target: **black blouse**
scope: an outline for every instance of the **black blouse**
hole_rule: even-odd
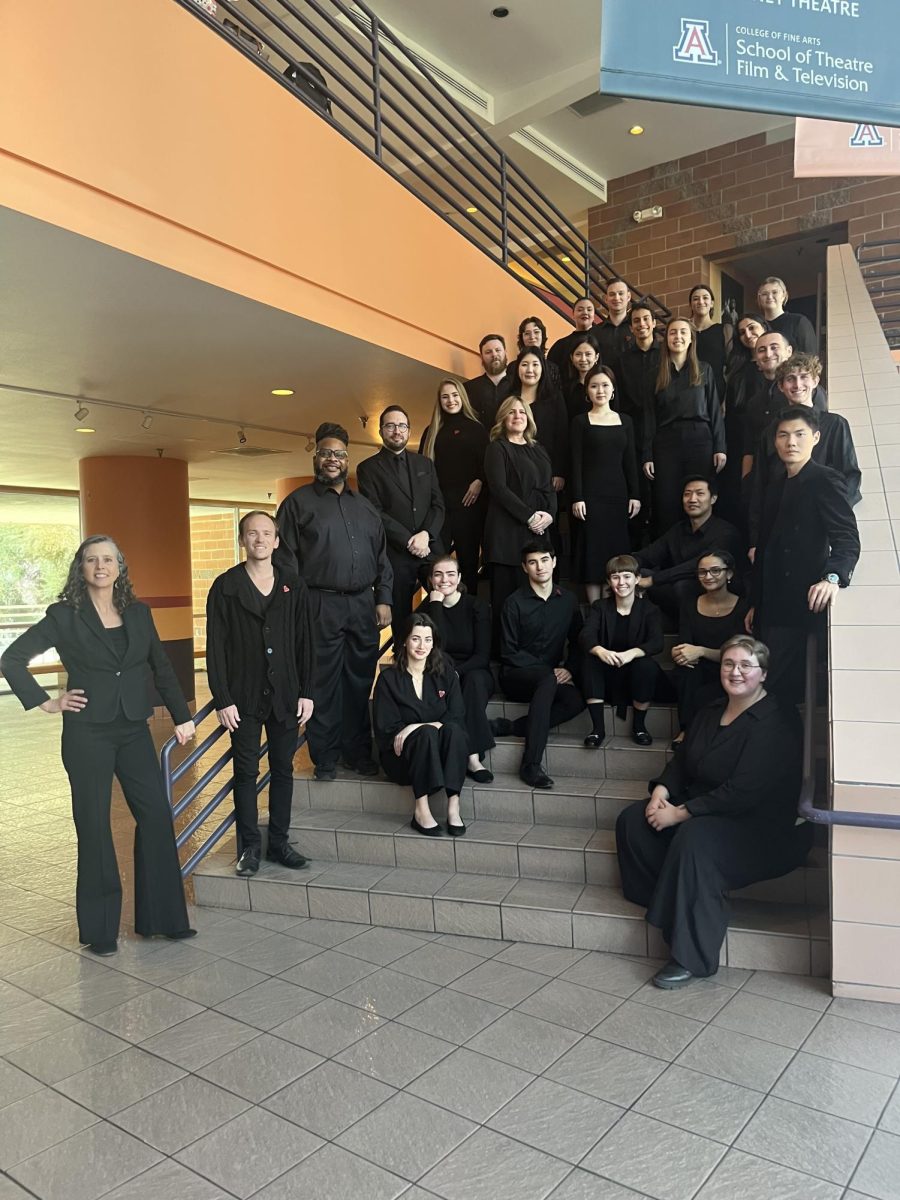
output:
[[[745,632],[744,620],[748,607],[746,599],[739,598],[734,608],[730,614],[717,617],[707,616],[699,611],[697,598],[691,598],[681,609],[678,630],[679,642],[711,649],[718,649],[731,637]]]
[[[700,361],[701,382],[696,385],[690,383],[690,367],[687,363],[679,370],[670,364],[671,376],[667,387],[656,392],[654,398],[645,415],[643,462],[653,461],[653,439],[657,431],[678,421],[694,421],[708,424],[712,435],[713,453],[726,453],[726,441],[717,388],[710,365]]]
[[[473,481],[483,479],[484,454],[488,444],[488,432],[480,421],[474,421],[461,413],[443,414],[440,428],[435,439],[434,460],[441,491],[447,504],[457,507]],[[424,453],[424,447],[430,426],[423,433],[418,452]]]
[[[491,636],[491,614],[489,605],[477,597],[465,592],[454,606],[446,606],[440,601],[425,600],[419,608],[435,622],[441,638],[441,649],[450,656],[460,677],[472,670],[489,667]]]
[[[421,699],[417,696],[410,673],[394,664],[380,672],[375,686],[373,704],[373,722],[376,741],[382,753],[389,753],[394,738],[407,724],[421,724],[435,722],[455,724],[465,730],[465,712],[459,680],[455,671],[448,666],[447,670],[439,674],[425,673],[423,680],[423,694]]]

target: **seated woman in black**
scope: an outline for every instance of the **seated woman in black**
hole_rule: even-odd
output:
[[[591,604],[580,638],[580,646],[585,656],[581,685],[592,721],[592,732],[583,740],[587,748],[599,748],[605,735],[604,702],[608,699],[616,705],[621,718],[629,702],[633,708],[632,740],[639,745],[648,746],[653,741],[645,725],[646,713],[661,681],[661,669],[653,657],[664,649],[660,611],[636,588],[640,567],[631,555],[620,555],[609,560],[605,571],[610,595]]]
[[[448,554],[435,560],[431,566],[428,598],[417,610],[430,615],[440,635],[441,648],[452,661],[460,681],[463,699],[469,752],[467,774],[477,783],[492,782],[493,775],[481,762],[484,753],[495,745],[485,709],[495,688],[490,666],[491,614],[488,604],[467,591],[461,580],[458,562]]]
[[[679,620],[679,643],[672,648],[672,659],[677,665],[674,673],[678,699],[678,711],[681,732],[675,742],[680,743],[699,709],[721,697],[722,690],[719,678],[720,648],[728,639],[744,631],[748,604],[728,588],[734,576],[735,563],[733,557],[726,551],[712,550],[698,561],[697,576],[701,594],[683,604]]]
[[[727,696],[698,712],[683,744],[658,778],[651,781],[650,801],[638,801],[621,812],[615,829],[624,897],[647,908],[647,922],[661,930],[672,958],[653,978],[654,985],[671,990],[716,973],[728,922],[727,891],[788,873],[803,862],[810,847],[811,825],[794,826],[801,779],[801,742],[793,723],[764,687],[770,655],[765,644],[742,634],[723,644],[719,678]]]
[[[394,664],[380,672],[374,691],[373,725],[384,774],[395,783],[412,785],[416,811],[410,827],[427,836],[440,836],[441,829],[430,811],[429,797],[445,789],[448,802],[447,830],[453,837],[466,833],[459,811],[459,795],[465,778],[467,754],[464,706],[458,676],[439,648],[439,635],[432,619],[418,611],[409,616]]]

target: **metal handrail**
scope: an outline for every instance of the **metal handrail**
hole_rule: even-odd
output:
[[[891,268],[891,264],[900,264],[900,238],[861,243],[856,247],[855,256],[868,291],[888,343],[894,349],[900,348],[900,265]],[[867,251],[879,251],[879,257],[868,259],[864,257]],[[895,252],[888,254],[881,253],[888,248]],[[876,270],[880,267],[888,267],[888,270]]]
[[[567,316],[573,300],[620,278],[653,309],[658,319],[667,319],[671,310],[653,294],[645,295],[613,267],[488,135],[470,112],[444,89],[424,62],[409,50],[362,0],[242,0],[240,11],[235,0],[217,0],[218,6],[278,58],[303,75],[303,61],[312,62],[330,77],[328,84],[317,91],[331,102],[332,112],[326,112],[284,77],[279,67],[257,53],[193,0],[175,0],[335,128],[458,231],[539,297]],[[602,297],[597,296],[597,309],[606,309]]]
[[[817,640],[814,632],[807,636],[805,679],[805,705],[803,739],[803,777],[798,807],[798,815],[812,823],[827,826],[847,826],[869,828],[900,829],[900,815],[880,813],[818,808],[814,802],[816,782],[815,773],[815,745],[814,730],[817,689]]]

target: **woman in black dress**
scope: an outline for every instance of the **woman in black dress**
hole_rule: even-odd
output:
[[[640,564],[628,554],[613,557],[606,566],[609,595],[592,603],[579,640],[580,647],[585,657],[582,675],[582,686],[592,723],[592,732],[584,740],[585,747],[599,749],[605,735],[604,702],[614,703],[621,720],[629,703],[633,707],[632,740],[638,745],[649,746],[653,740],[646,728],[646,712],[661,683],[662,670],[653,656],[661,653],[664,644],[660,611],[636,588]]]
[[[741,492],[742,460],[747,441],[746,418],[748,403],[762,377],[752,352],[759,336],[770,329],[764,317],[755,311],[740,315],[736,323],[736,333],[726,367],[726,383],[724,397],[724,416],[727,462],[719,480],[719,499],[717,503],[717,515],[741,528],[745,523]]]
[[[697,358],[694,329],[684,318],[671,318],[666,325],[666,344],[661,350],[655,394],[645,413],[643,462],[645,474],[653,483],[654,522],[658,534],[663,533],[682,518],[683,480],[695,472],[707,475],[720,472],[726,466],[725,435],[718,394],[711,367]]]
[[[546,368],[546,360],[538,350],[525,350],[515,361],[510,371],[512,382],[512,393],[528,406],[535,425],[537,442],[544,447],[550,459],[552,470],[553,491],[560,492],[565,484],[565,473],[568,462],[568,424],[565,406],[561,393],[550,381]]]
[[[727,891],[788,873],[803,862],[811,845],[811,825],[795,826],[801,779],[801,739],[794,723],[764,687],[770,658],[766,645],[742,634],[723,644],[719,678],[727,696],[699,711],[684,741],[659,777],[651,781],[650,801],[639,801],[620,812],[615,829],[623,893],[628,900],[647,908],[647,923],[659,928],[670,949],[671,959],[653,978],[654,985],[670,990],[716,973],[728,922]]]
[[[613,371],[603,366],[595,366],[586,376],[586,393],[592,409],[573,420],[570,432],[572,515],[575,519],[575,578],[584,583],[589,603],[598,600],[602,594],[606,562],[629,548],[628,521],[641,510],[633,426],[629,416],[619,414],[610,407],[616,393]]]
[[[494,776],[482,763],[483,754],[495,745],[486,712],[487,705],[494,690],[494,681],[490,666],[491,616],[489,605],[467,590],[461,580],[457,561],[449,556],[442,556],[433,562],[429,579],[429,595],[418,610],[430,615],[440,635],[442,651],[452,660],[461,684],[469,751],[467,774],[477,783],[491,782]]]
[[[430,811],[429,798],[443,789],[448,802],[447,832],[452,836],[464,835],[466,829],[459,812],[459,796],[466,774],[467,747],[463,699],[458,676],[439,648],[440,637],[431,618],[418,611],[410,615],[393,665],[380,672],[374,689],[373,724],[383,770],[394,783],[411,785],[416,805],[410,827],[427,836],[439,836],[442,830]]]
[[[25,709],[39,707],[48,714],[62,713],[62,759],[70,784],[78,847],[76,907],[80,941],[95,954],[108,957],[117,951],[122,891],[110,823],[111,782],[117,777],[136,823],[134,850],[135,932],[146,937],[162,935],[171,939],[191,937],[172,819],[147,721],[152,714],[148,684],[150,677],[175,723],[175,736],[181,745],[194,736],[194,724],[171,664],[159,640],[149,607],[136,599],[124,557],[112,539],[97,534],[84,540],[75,554],[58,603],[51,604],[44,618],[14,641],[0,658],[0,668]],[[68,674],[67,690],[52,699],[27,670],[29,661],[54,646]]]
[[[720,400],[724,397],[725,385],[725,370],[732,337],[731,327],[713,321],[715,306],[715,299],[709,286],[702,284],[696,284],[689,293],[690,320],[696,336],[697,356],[699,360],[708,364],[712,370]]]
[[[422,435],[418,452],[433,459],[445,505],[445,516],[441,540],[446,550],[455,552],[466,587],[474,594],[478,584],[478,561],[483,531],[486,507],[483,491],[483,466],[488,434],[470,404],[463,384],[454,379],[445,379],[440,382],[431,422]]]
[[[521,550],[526,541],[535,536],[547,537],[556,515],[557,502],[551,479],[551,465],[546,450],[537,442],[535,424],[529,407],[518,397],[510,396],[500,406],[485,457],[484,469],[488,490],[488,502],[483,549],[484,562],[491,568],[492,648],[499,650],[500,620],[504,601],[522,583]]]
[[[671,654],[676,666],[674,673],[678,699],[678,711],[681,732],[675,742],[681,742],[698,710],[722,696],[719,676],[720,648],[728,639],[744,631],[748,604],[728,588],[735,572],[735,561],[728,551],[712,550],[698,561],[697,574],[701,594],[682,606],[678,628],[679,643],[673,647]]]
[[[571,350],[570,357],[571,375],[566,388],[566,408],[570,426],[575,417],[587,413],[591,406],[585,390],[588,373],[600,364],[600,346],[594,335],[588,332],[575,342]]]

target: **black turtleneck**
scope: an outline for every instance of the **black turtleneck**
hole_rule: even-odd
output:
[[[483,480],[484,456],[488,441],[488,432],[480,421],[470,419],[461,412],[453,414],[442,413],[441,427],[435,440],[434,459],[439,484],[446,503],[452,506],[458,505],[471,483],[478,478]],[[429,429],[425,428],[418,451],[424,454],[424,447]]]

